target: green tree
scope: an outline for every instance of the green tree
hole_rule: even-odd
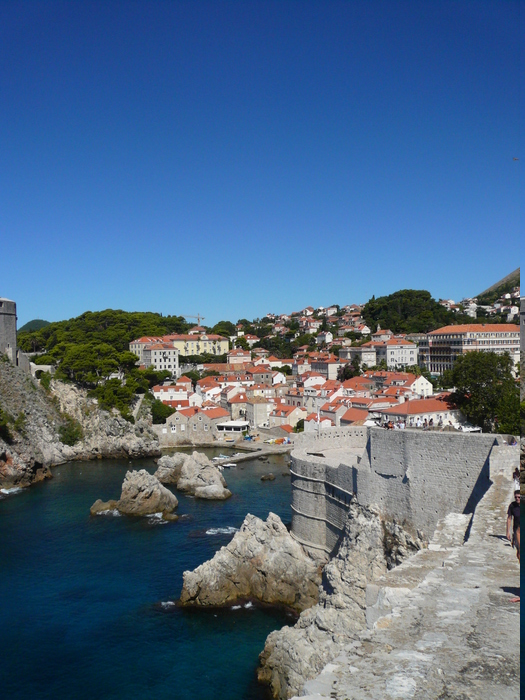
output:
[[[350,363],[346,363],[339,368],[337,377],[339,381],[343,382],[347,380],[356,376],[360,376],[362,372],[360,366],[359,358],[356,354],[352,359]]]
[[[520,427],[519,410],[519,388],[512,374],[512,360],[508,354],[501,355],[491,352],[479,352],[473,351],[459,357],[452,368],[444,377],[444,382],[454,386],[455,390],[451,396],[453,402],[472,423],[481,427],[484,431],[514,434],[519,434]]]
[[[236,348],[240,348],[246,351],[250,349],[249,343],[248,342],[245,337],[241,336],[235,339],[234,344]]]
[[[165,423],[166,419],[177,410],[163,403],[159,400],[154,400],[151,407],[152,419],[153,424],[160,424]]]
[[[389,329],[395,333],[407,333],[428,332],[442,326],[471,322],[470,318],[448,310],[432,298],[429,292],[425,290],[408,290],[404,289],[384,297],[376,298],[372,297],[365,305],[362,312],[368,326],[374,330],[378,323],[385,329]]]
[[[222,320],[217,323],[212,329],[212,333],[220,335],[224,337],[228,337],[236,335],[236,330],[235,325],[231,322],[226,320]]]

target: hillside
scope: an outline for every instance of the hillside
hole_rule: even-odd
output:
[[[511,292],[513,288],[520,285],[520,268],[517,269],[481,293],[477,295],[478,303],[480,304],[487,305],[491,304],[504,294]]]
[[[25,324],[20,328],[18,329],[18,333],[36,331],[41,329],[45,327],[51,323],[44,320],[38,319],[34,319]]]
[[[382,329],[389,329],[394,333],[425,333],[443,326],[464,323],[468,323],[470,319],[462,315],[448,310],[431,297],[430,293],[425,290],[400,290],[390,295],[378,298],[372,297],[363,308],[363,316],[371,330],[375,332],[378,322]]]
[[[192,324],[187,324],[183,317],[165,316],[151,312],[130,312],[109,309],[98,312],[87,312],[73,319],[51,323],[38,330],[24,331],[20,330],[18,336],[19,347],[26,352],[44,351],[49,352],[62,344],[83,344],[88,343],[107,344],[119,353],[128,350],[130,341],[142,336],[159,336],[170,333],[184,332]]]
[[[24,487],[51,476],[50,467],[67,461],[93,459],[100,457],[141,457],[159,454],[157,438],[150,430],[147,424],[140,420],[134,426],[116,413],[102,410],[84,391],[69,384],[53,381],[47,391],[37,381],[7,361],[0,358],[0,488]]]

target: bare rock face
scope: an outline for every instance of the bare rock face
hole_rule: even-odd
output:
[[[193,495],[197,498],[214,499],[225,500],[231,496],[231,492],[226,488],[227,484],[219,469],[210,462],[210,461],[204,454],[194,451],[191,456],[187,455],[180,469],[180,476],[177,483],[177,490]]]
[[[366,584],[387,570],[384,546],[384,530],[378,512],[352,503],[338,552],[325,567],[317,605],[303,612],[294,627],[285,627],[270,634],[260,657],[259,680],[271,686],[274,697],[283,700],[299,694],[305,682],[314,677],[351,641],[358,632],[366,627]]]
[[[71,460],[86,460],[104,457],[133,457],[156,456],[160,454],[158,438],[144,421],[138,421],[133,425],[117,413],[101,410],[85,390],[53,380],[50,392],[45,391],[36,380],[21,370],[0,358],[0,409],[13,419],[9,425],[10,437],[7,441],[0,438],[0,488],[26,487],[37,481],[51,477],[50,467]],[[73,446],[61,442],[60,432],[65,423],[65,414],[75,419],[82,427],[83,438]]]
[[[185,605],[216,606],[225,605],[242,598],[255,598],[267,604],[283,604],[300,611],[314,605],[317,600],[320,571],[314,562],[307,556],[299,543],[293,539],[278,516],[270,512],[266,522],[252,515],[247,515],[239,531],[228,545],[220,549],[213,558],[193,571],[184,573],[180,602]]]
[[[117,504],[118,510],[122,513],[130,515],[147,515],[162,512],[171,513],[179,504],[174,494],[163,486],[155,476],[151,475],[145,470],[127,472],[124,479],[121,496]]]
[[[165,455],[160,458],[157,463],[157,470],[154,475],[161,483],[172,483],[177,484],[181,474],[181,470],[184,463],[189,456],[183,453],[176,453],[172,455]]]
[[[151,431],[149,426],[142,420],[137,421],[134,425],[125,420],[117,411],[110,412],[102,410],[87,397],[87,393],[83,389],[54,380],[51,384],[52,393],[58,398],[61,410],[74,418],[81,424],[83,431],[83,440],[67,449],[67,459],[90,459],[104,457],[114,457],[135,458],[147,456],[156,456],[160,454],[160,450],[157,437]]]

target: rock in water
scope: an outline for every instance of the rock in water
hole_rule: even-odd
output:
[[[177,499],[173,493],[163,486],[155,476],[151,475],[145,470],[138,471],[128,471],[125,476],[122,488],[121,498],[117,503],[117,507],[120,512],[131,515],[146,515],[161,512],[172,512],[178,505]]]
[[[106,501],[108,502],[104,502],[100,499],[96,499],[98,500],[91,506],[90,511],[91,515],[96,515],[100,513],[104,513],[108,511],[114,511],[117,507],[118,503],[114,500]]]
[[[231,492],[226,488],[227,484],[219,469],[210,462],[206,455],[194,451],[191,456],[186,456],[180,471],[180,477],[177,483],[177,490],[196,496],[196,498],[225,500],[231,496]]]
[[[189,455],[182,453],[176,453],[172,455],[165,455],[160,458],[157,463],[157,470],[154,475],[161,483],[172,483],[177,484],[180,477],[183,464]]]
[[[278,516],[270,512],[266,522],[252,515],[247,515],[240,529],[226,547],[222,547],[211,560],[198,567],[192,572],[183,572],[183,587],[180,598],[181,603],[185,605],[218,606],[230,603],[240,598],[255,598],[267,604],[283,604],[300,611],[314,605],[317,600],[320,580],[320,571],[316,564],[308,557],[299,543],[293,539]]]

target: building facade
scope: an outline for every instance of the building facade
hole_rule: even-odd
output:
[[[471,351],[479,351],[494,352],[498,354],[509,353],[513,363],[519,362],[520,352],[520,329],[518,325],[504,324],[466,324],[442,327],[428,334],[425,350],[422,354],[421,360],[425,367],[433,374],[440,374],[452,368],[457,358]]]

